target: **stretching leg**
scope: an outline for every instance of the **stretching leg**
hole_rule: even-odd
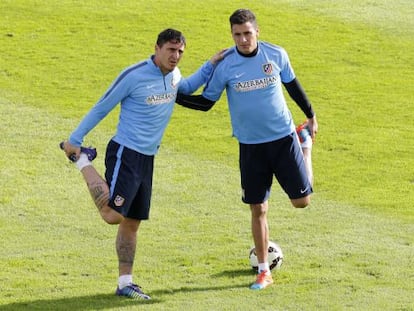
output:
[[[304,148],[302,147],[306,169],[309,180],[311,184],[312,186],[313,184],[313,177],[312,158],[312,148]]]
[[[95,204],[103,220],[109,224],[119,224],[123,221],[124,217],[109,206],[109,201],[110,193],[108,185],[104,179],[103,179],[92,165],[89,165],[82,168],[81,172],[87,184],[88,189]]]

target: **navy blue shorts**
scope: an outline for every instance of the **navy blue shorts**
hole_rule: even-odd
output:
[[[145,155],[118,144],[112,140],[108,144],[106,152],[105,164],[106,168],[105,177],[110,189],[110,197],[109,206],[126,217],[141,220],[145,220],[149,218],[149,214],[152,189],[153,170],[154,156]]]
[[[296,133],[292,133],[284,138],[270,142],[259,144],[239,144],[240,151],[239,156],[239,161],[241,177],[242,195],[243,202],[249,204],[259,204],[265,202],[269,197],[274,175],[279,183],[290,199],[297,199],[307,196],[313,192],[306,170],[303,155]]]

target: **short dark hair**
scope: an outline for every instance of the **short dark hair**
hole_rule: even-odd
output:
[[[256,18],[253,12],[248,9],[238,9],[231,15],[229,19],[231,28],[234,24],[241,25],[239,24],[243,24],[249,22],[256,25]]]
[[[170,42],[178,43],[182,43],[186,45],[185,37],[183,35],[180,31],[174,29],[168,28],[159,33],[156,44],[160,47],[162,47],[165,43]]]

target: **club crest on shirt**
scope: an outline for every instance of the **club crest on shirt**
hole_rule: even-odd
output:
[[[118,195],[117,195],[114,200],[114,202],[115,206],[120,207],[124,204],[125,200],[122,196]]]
[[[267,75],[271,75],[273,71],[273,67],[271,63],[267,63],[263,65],[262,64],[262,68],[265,74]]]

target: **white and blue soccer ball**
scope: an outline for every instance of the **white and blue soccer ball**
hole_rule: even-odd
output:
[[[278,244],[272,241],[269,241],[268,250],[268,261],[270,270],[276,269],[280,269],[281,266],[283,262],[283,254],[282,250]],[[258,269],[258,261],[254,245],[250,250],[249,254],[249,258],[250,264],[252,268],[253,269],[257,271]]]

